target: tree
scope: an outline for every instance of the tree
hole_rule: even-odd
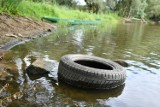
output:
[[[116,10],[118,3],[122,2],[120,1],[122,0],[105,0],[105,3],[108,8],[113,11]]]
[[[71,7],[75,5],[77,5],[77,1],[73,0],[55,0],[57,4],[62,5],[71,6]]]
[[[147,0],[132,0],[131,10],[131,14],[135,17],[142,19],[144,19],[146,15],[145,11],[148,5],[147,2]]]
[[[36,2],[49,3],[55,4],[56,2],[56,0],[29,0],[35,2]]]
[[[106,0],[107,4],[110,8],[112,11],[116,11],[118,12],[120,16],[127,17],[135,17],[139,18],[144,19],[146,15],[145,11],[148,5],[147,2],[147,0]]]
[[[120,16],[126,17],[130,17],[131,12],[132,0],[119,0],[118,2],[117,0],[114,11],[117,11],[118,12]]]
[[[146,10],[147,16],[148,18],[155,21],[156,22],[160,21],[160,1],[158,0],[148,0],[147,3],[148,1],[148,6]]]
[[[89,12],[96,13],[96,14],[105,7],[104,6],[103,4],[105,2],[102,0],[83,0],[85,1]]]

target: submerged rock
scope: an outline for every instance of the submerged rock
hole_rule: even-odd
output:
[[[0,60],[2,60],[4,56],[4,51],[0,49]]]
[[[13,75],[7,72],[4,68],[0,68],[0,80],[6,80],[11,77],[13,76]]]
[[[32,63],[26,70],[28,74],[34,75],[38,74],[36,75],[40,75],[48,73],[53,70],[54,67],[52,62],[46,61],[42,59],[38,59]]]
[[[4,63],[0,63],[0,68],[2,68],[6,70],[11,73],[17,74],[18,72],[17,66],[14,64],[9,63],[5,64]]]

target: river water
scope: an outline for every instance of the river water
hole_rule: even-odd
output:
[[[1,98],[1,105],[13,107],[32,107],[30,106],[37,107],[159,107],[160,95],[160,30],[160,26],[152,25],[148,25],[137,23],[132,24],[122,24],[96,27],[94,26],[75,26],[67,28],[60,29],[55,32],[51,35],[46,37],[43,37],[28,43],[19,45],[13,48],[7,53],[5,58],[2,63],[9,64],[15,64],[17,69],[9,72],[14,76],[8,80],[4,81],[0,81],[0,90],[8,82],[8,87],[4,90],[2,90],[0,98]],[[59,82],[57,82],[57,74],[58,64],[61,57],[66,54],[80,54],[94,55],[108,59],[119,60],[124,60],[131,65],[126,69],[127,77],[124,85],[112,90],[87,90],[75,88]],[[54,68],[52,72],[45,76],[41,77],[30,77],[25,71],[26,67],[30,65],[36,58],[43,58],[54,63]]]

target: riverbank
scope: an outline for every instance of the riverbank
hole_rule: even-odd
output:
[[[3,13],[1,13],[0,16],[0,45],[0,49],[7,50],[20,43],[26,42],[30,40],[34,39],[38,37],[44,36],[52,32],[56,27],[52,24],[46,23],[48,22],[43,22],[39,20],[35,20],[27,17],[19,16],[14,16]]]
[[[101,25],[103,26],[107,25],[109,23],[117,23],[120,18],[115,14],[111,13],[99,14],[88,13],[87,11],[84,11],[63,6],[60,6],[56,4],[50,4],[46,2],[42,2],[22,1],[14,1],[10,0],[12,1],[3,1],[3,6],[0,6],[0,50],[8,50],[15,46],[15,45],[29,41],[38,37],[44,36],[49,34],[57,27],[53,25],[53,23],[44,22],[40,21],[41,18],[45,16],[51,17],[64,18],[71,19],[90,20],[100,19],[103,24]],[[61,27],[63,26],[67,26],[68,24],[64,22],[59,22],[61,23],[55,24]]]

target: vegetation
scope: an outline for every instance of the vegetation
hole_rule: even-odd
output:
[[[83,11],[81,11],[77,9],[68,8],[67,6],[61,6],[52,1],[53,2],[48,3],[47,1],[43,2],[41,2],[37,0],[35,2],[27,0],[23,1],[25,0],[21,1],[19,0],[17,4],[16,2],[18,1],[8,0],[7,0],[8,2],[5,1],[5,4],[10,4],[10,5],[7,9],[6,5],[1,7],[1,11],[3,11],[7,12],[11,14],[17,14],[25,16],[29,16],[31,17],[40,19],[45,16],[54,17],[64,18],[79,19],[87,19],[94,20],[98,18],[106,22],[110,21],[115,22],[118,20],[115,18],[118,18],[116,14],[110,14],[112,13],[105,15],[107,14],[98,14],[90,13]],[[13,1],[14,3],[12,3]]]
[[[85,0],[86,3],[88,7],[88,10],[92,10],[94,12],[92,13],[97,13],[103,11],[103,12],[106,11],[110,10],[111,11],[115,13],[118,13],[118,15],[124,17],[129,17],[127,18],[133,17],[141,19],[150,19],[155,21],[159,21],[160,19],[160,1],[158,0]],[[94,11],[95,10],[97,11]]]
[[[157,22],[160,21],[160,1],[158,0],[148,0],[148,3],[151,5],[148,5],[148,9],[147,7],[146,11],[148,18]]]
[[[93,19],[100,18],[103,20],[110,20],[115,19],[116,14],[122,17],[126,17],[128,18],[133,17],[141,19],[149,19],[153,20],[157,22],[160,20],[160,1],[158,0],[85,0],[83,1],[87,4],[85,5],[77,5],[79,4],[79,0],[0,0],[0,11],[7,12],[13,14],[17,14],[34,17],[39,18],[43,17],[44,16],[58,17],[65,18],[84,19]]]
[[[5,12],[11,12],[12,14],[16,14],[18,10],[17,11],[18,6],[21,2],[23,0],[0,0],[0,6],[1,4],[0,9],[1,13],[2,11]]]
[[[111,2],[107,5],[110,7],[112,7],[112,11],[117,12],[120,16],[125,17],[134,17],[142,19],[150,19],[154,21],[160,21],[160,11],[159,13],[160,7],[160,1],[158,0],[107,0],[105,1],[109,1]],[[112,5],[113,4],[115,5]]]

